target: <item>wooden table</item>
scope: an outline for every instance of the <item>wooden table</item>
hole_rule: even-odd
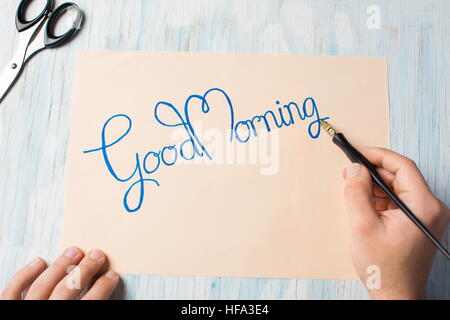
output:
[[[45,51],[32,59],[21,78],[0,106],[0,287],[32,257],[39,255],[50,261],[58,255],[63,211],[64,168],[69,130],[74,72],[74,55],[78,50],[95,49],[276,53],[388,57],[390,102],[391,144],[393,149],[415,160],[433,191],[449,206],[450,198],[450,1],[446,0],[335,0],[279,0],[147,0],[75,0],[85,12],[83,30],[75,40],[62,48]],[[360,281],[295,280],[125,275],[115,298],[182,299],[366,299],[367,295]],[[18,0],[1,0],[0,5],[0,63],[2,67],[9,60],[17,45],[14,17]],[[428,298],[450,298],[450,264],[440,254],[435,260],[428,288]],[[377,9],[380,13],[379,29],[376,22]],[[448,233],[443,243],[449,247]]]

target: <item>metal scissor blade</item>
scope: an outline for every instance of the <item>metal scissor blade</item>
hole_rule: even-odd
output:
[[[38,26],[29,29],[19,34],[20,41],[19,42],[19,46],[16,52],[13,57],[8,63],[0,76],[0,103],[13,85],[17,79],[21,72],[25,63],[25,58],[29,58],[29,56],[26,56],[28,47],[32,39],[36,32],[42,24],[42,21]],[[45,22],[45,19],[41,20]]]
[[[0,102],[1,102],[15,82],[19,76],[21,72],[23,64],[18,65],[18,64],[13,61],[15,60],[11,60],[10,64],[8,64],[0,76]],[[14,70],[12,67],[13,64],[16,64],[16,68]]]

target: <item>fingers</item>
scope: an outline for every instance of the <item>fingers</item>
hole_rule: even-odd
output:
[[[1,297],[4,299],[21,299],[23,291],[29,287],[25,299],[75,299],[89,284],[94,277],[105,263],[106,259],[105,255],[100,250],[96,249],[91,251],[85,257],[81,250],[75,247],[72,247],[65,250],[63,254],[51,265],[45,270],[46,264],[42,259],[38,258],[34,260],[15,275],[3,292]],[[98,279],[86,295],[84,299],[107,299],[113,292],[119,281],[119,275],[113,271],[109,271]]]
[[[97,280],[88,292],[84,296],[81,300],[105,300],[109,298],[117,286],[119,282],[119,275],[114,271],[110,270]]]
[[[387,184],[391,189],[395,178],[394,174],[393,174],[382,168],[376,168],[377,171],[381,177]],[[375,197],[379,197],[386,198],[388,197],[385,192],[380,189],[377,185],[373,184],[373,194]]]
[[[390,186],[394,183],[395,177],[395,175],[387,170],[383,168],[378,168],[376,169],[378,173],[386,183]]]
[[[392,184],[396,193],[398,194],[404,192],[423,192],[430,191],[422,175],[413,161],[399,154],[389,150],[381,148],[372,148],[366,147],[362,149],[362,153],[366,156],[369,161],[372,162],[375,166],[386,170],[387,171],[379,170],[384,174],[383,179],[385,178],[389,179],[387,172],[391,173],[393,176],[393,180]]]
[[[70,266],[77,265],[84,255],[80,249],[76,247],[71,247],[66,249],[62,255],[42,273],[38,277],[33,283],[30,287],[26,295],[25,299],[38,300],[44,299],[48,299],[56,285],[65,277]]]
[[[64,300],[75,299],[80,294],[82,290],[86,288],[91,280],[105,263],[106,259],[105,255],[98,248],[90,251],[88,255],[86,255],[76,268],[75,268],[58,283],[48,299]]]
[[[15,274],[11,280],[6,286],[1,295],[1,300],[22,300],[22,294],[31,284],[42,272],[46,268],[46,263],[40,258],[35,258],[24,267]]]
[[[411,160],[397,153],[387,149],[381,148],[369,147],[365,147],[362,150],[363,155],[373,164],[379,168],[383,168],[390,172],[394,174],[399,170],[407,166],[411,167],[415,167],[414,162]]]
[[[372,189],[373,191],[371,176],[366,168],[358,164],[352,164],[344,170],[345,187],[344,194],[345,202],[351,226],[354,231],[365,233],[374,228],[379,224],[380,218],[374,207]]]

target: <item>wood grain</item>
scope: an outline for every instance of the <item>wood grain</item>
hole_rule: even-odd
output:
[[[22,266],[33,257],[39,255],[50,261],[58,255],[63,202],[64,169],[70,118],[75,52],[88,49],[198,51],[373,56],[387,57],[389,66],[391,144],[393,149],[415,160],[433,191],[449,206],[450,202],[450,43],[450,1],[444,0],[361,0],[357,1],[343,0],[278,0],[161,0],[157,1],[119,0],[76,0],[85,13],[84,29],[70,44],[55,50],[46,50],[32,59],[21,78],[0,106],[0,288]],[[360,281],[290,280],[126,275],[114,298],[144,299],[366,299],[367,295]],[[18,0],[1,0],[0,5],[1,34],[0,65],[5,64],[14,52],[18,39],[14,24],[14,16]],[[450,299],[450,264],[439,254],[435,260],[428,287],[428,298]],[[380,7],[381,29],[367,28],[367,9],[371,4]],[[443,243],[448,247],[450,243],[448,232]]]

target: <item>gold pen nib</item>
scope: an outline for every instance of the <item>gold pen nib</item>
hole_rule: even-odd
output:
[[[320,120],[321,128],[322,126],[323,130],[327,132],[330,136],[334,136],[336,133],[336,132],[333,128],[328,122],[324,120]]]

